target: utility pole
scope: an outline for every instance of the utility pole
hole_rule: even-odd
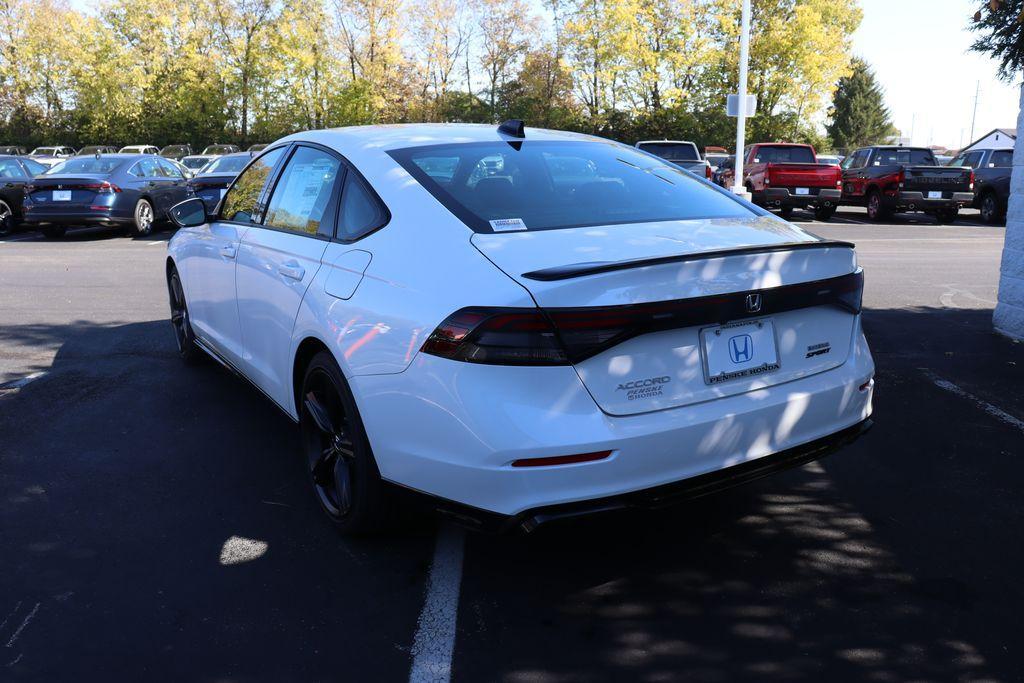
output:
[[[750,0],[742,0],[740,44],[737,127],[734,173],[735,184],[732,189],[735,194],[745,195],[746,189],[743,183],[743,152],[745,144],[746,106],[750,24],[751,4]]]
[[[980,80],[978,80],[976,86],[976,92],[974,100],[974,105],[973,109],[971,126],[969,139],[970,143],[974,141],[975,122],[979,97],[980,85]]]

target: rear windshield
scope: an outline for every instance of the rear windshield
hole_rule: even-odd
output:
[[[188,148],[184,146],[170,146],[164,148],[161,152],[162,155],[166,155],[183,154],[188,152]]]
[[[104,157],[74,157],[56,165],[47,171],[45,175],[74,174],[108,174],[124,162],[124,159]]]
[[[685,143],[657,142],[651,143],[646,142],[640,144],[640,149],[649,153],[654,154],[670,161],[699,161],[701,157],[694,145]]]
[[[660,160],[618,144],[597,142],[523,142],[466,143],[406,148],[388,153],[426,189],[473,230],[485,233],[528,230],[533,231],[563,228],[705,218],[748,217],[754,214],[725,193]]]
[[[883,148],[877,150],[874,158],[871,163],[876,166],[893,164],[912,165],[937,165],[934,155],[930,150],[924,149],[907,149]]]
[[[232,173],[236,174],[242,170],[250,160],[250,156],[246,155],[237,157],[222,157],[211,163],[203,172],[209,174],[219,173],[223,174]]]
[[[204,166],[209,162],[209,158],[197,157],[186,157],[180,162],[185,166],[191,169],[198,169]]]
[[[816,161],[814,153],[810,147],[800,146],[777,146],[763,145],[758,148],[756,155],[753,160],[756,163],[815,163]]]

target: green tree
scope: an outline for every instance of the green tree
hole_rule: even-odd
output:
[[[896,132],[891,122],[889,112],[884,103],[884,95],[867,63],[856,57],[852,63],[852,73],[840,79],[829,114],[831,119],[826,128],[832,146],[837,149],[848,149],[881,142]]]
[[[981,34],[971,47],[972,50],[990,55],[999,61],[999,76],[1008,83],[1018,77],[1024,64],[1024,0],[986,0],[975,14],[973,23],[969,29]]]

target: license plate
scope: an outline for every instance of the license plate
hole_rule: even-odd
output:
[[[70,201],[71,199],[72,192],[68,190],[61,190],[57,191],[52,191],[52,201]]]
[[[808,195],[809,193],[809,189],[807,188],[802,188],[798,187],[796,188],[795,189],[795,194],[798,195]]]
[[[942,199],[942,191],[928,191],[927,195],[929,199]]]
[[[708,328],[701,331],[701,338],[704,354],[706,375],[705,380],[708,385],[719,384],[733,380],[772,372],[778,369],[779,365],[773,322],[769,319],[746,321]]]

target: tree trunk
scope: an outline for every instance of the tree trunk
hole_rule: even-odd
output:
[[[1021,150],[1015,148],[1003,254],[1001,264],[1001,272],[998,299],[993,318],[994,325],[996,330],[1012,338],[1024,340],[1024,145]],[[1021,109],[1018,114],[1018,130],[1024,130],[1024,85],[1021,86]]]

